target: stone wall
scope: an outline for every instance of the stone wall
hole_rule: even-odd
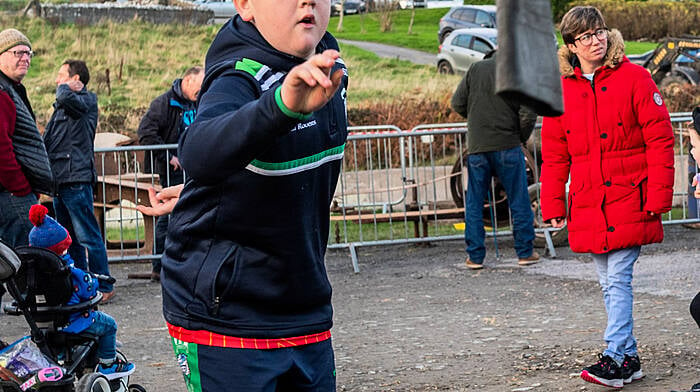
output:
[[[43,3],[41,13],[42,17],[57,23],[77,23],[85,25],[91,25],[106,20],[122,23],[138,20],[156,24],[165,24],[174,23],[188,25],[211,24],[214,20],[214,12],[205,8],[184,8],[172,6],[123,4],[115,3],[107,3],[99,4],[95,3],[53,4]]]

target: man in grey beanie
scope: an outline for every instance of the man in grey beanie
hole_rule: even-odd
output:
[[[23,33],[14,29],[7,29],[0,32],[0,239],[14,247],[27,244],[28,234],[32,227],[27,217],[30,206],[37,203],[37,194],[42,193],[52,194],[53,185],[52,175],[46,151],[35,121],[35,117],[24,87],[21,83],[29,68],[33,54],[30,41]]]

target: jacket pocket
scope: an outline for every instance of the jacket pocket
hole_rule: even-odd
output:
[[[204,302],[209,316],[218,316],[222,300],[225,296],[226,292],[231,290],[235,285],[235,278],[237,266],[236,257],[239,247],[238,245],[229,241],[214,242],[211,248],[202,263],[202,268],[197,278],[195,289],[197,297]]]
[[[580,197],[580,194],[583,189],[583,183],[579,183],[575,185],[572,184],[569,188],[568,195],[567,200],[568,198],[567,211],[567,224],[570,224],[572,221],[572,215],[573,217],[572,211],[574,207],[574,199],[578,193]]]
[[[58,153],[49,153],[49,159],[51,166],[55,187],[63,182],[67,182],[70,178],[71,168],[71,157],[70,153],[64,152]]]

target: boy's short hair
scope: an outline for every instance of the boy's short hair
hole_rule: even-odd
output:
[[[182,77],[183,79],[191,75],[199,75],[203,70],[204,69],[200,66],[194,66],[186,70]]]
[[[601,12],[596,8],[592,6],[576,6],[569,10],[563,17],[560,24],[560,30],[564,44],[574,44],[576,36],[588,30],[606,27],[605,21]]]
[[[64,61],[63,65],[68,65],[68,72],[69,76],[79,75],[79,78],[83,85],[87,85],[90,79],[89,71],[85,62],[80,60],[72,60],[71,59]]]

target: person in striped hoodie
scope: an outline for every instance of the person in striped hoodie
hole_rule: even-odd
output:
[[[222,26],[208,52],[197,117],[179,139],[178,158],[188,177],[172,214],[162,260],[163,312],[189,391],[335,391],[335,366],[330,331],[332,324],[331,288],[323,262],[329,233],[329,209],[339,175],[347,132],[346,103],[347,70],[339,55],[337,41],[326,31],[330,10],[329,0],[234,0],[239,14]]]

